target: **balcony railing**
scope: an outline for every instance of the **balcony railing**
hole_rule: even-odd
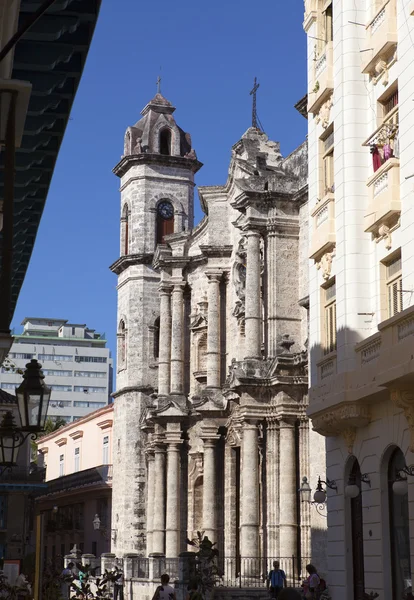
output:
[[[333,42],[328,42],[322,55],[315,61],[314,66],[313,78],[310,83],[310,87],[308,95],[308,112],[317,113],[322,105],[329,97],[333,91]]]
[[[379,60],[387,60],[389,56],[393,53],[397,43],[397,25],[396,0],[387,0],[366,27],[366,42],[368,51],[364,53],[365,61],[362,70],[365,73],[371,73],[374,69]]]
[[[48,481],[47,482],[47,489],[48,493],[56,493],[79,487],[97,484],[108,485],[112,485],[112,465],[103,465],[74,473]]]
[[[365,231],[376,233],[382,225],[393,226],[401,211],[400,194],[400,174],[399,159],[391,158],[384,163],[374,174],[369,180],[367,185],[369,190],[369,201],[366,215],[365,216]]]
[[[312,214],[314,221],[314,226],[311,241],[311,249],[310,258],[317,260],[320,255],[332,248],[335,242],[335,218],[334,193],[328,193],[316,206]]]

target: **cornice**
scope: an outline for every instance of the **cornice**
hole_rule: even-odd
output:
[[[130,254],[121,257],[112,264],[109,267],[112,272],[118,275],[124,271],[131,266],[140,265],[140,264],[151,265],[153,260],[153,254]]]
[[[161,165],[174,168],[180,167],[191,171],[195,173],[204,165],[197,160],[181,157],[167,155],[143,153],[138,155],[131,155],[123,156],[114,168],[113,171],[116,176],[121,177],[128,171],[131,166],[143,164],[150,164]]]
[[[233,245],[214,246],[204,245],[200,245],[199,247],[203,255],[207,256],[209,258],[216,258],[227,257],[225,258],[231,257],[233,249]]]
[[[121,395],[133,392],[143,393],[147,395],[153,394],[154,390],[151,386],[147,386],[143,385],[144,386],[126,386],[112,393],[111,395],[114,399]]]

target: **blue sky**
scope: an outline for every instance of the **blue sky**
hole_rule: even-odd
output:
[[[303,23],[303,0],[220,0],[197,2],[188,0],[147,2],[135,0],[102,0],[102,8],[86,66],[60,153],[32,257],[13,320],[13,326],[18,326],[25,316],[66,318],[106,333],[110,348],[114,355],[116,334],[116,277],[107,267],[119,257],[119,203],[118,180],[111,171],[122,155],[124,130],[139,119],[141,109],[156,92],[155,82],[161,68],[162,92],[176,107],[175,117],[179,125],[190,133],[199,159],[204,165],[195,178],[198,185],[218,185],[226,182],[231,147],[251,124],[251,98],[249,94],[255,76],[259,79],[258,113],[265,130],[271,139],[280,141],[282,153],[287,156],[306,136],[306,121],[292,106],[306,93],[306,55]],[[196,198],[196,221],[200,220],[201,212]]]

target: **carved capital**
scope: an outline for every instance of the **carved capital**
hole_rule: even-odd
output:
[[[414,450],[414,389],[400,389],[391,389],[390,394],[392,402],[399,408],[403,409],[405,417],[407,421],[410,433],[410,451],[413,452]]]

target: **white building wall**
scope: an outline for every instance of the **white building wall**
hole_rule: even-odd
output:
[[[362,473],[369,477],[372,486],[362,483],[365,591],[379,592],[380,598],[392,598],[387,462],[392,447],[399,447],[405,456],[407,466],[414,463],[412,438],[414,430],[410,405],[404,410],[395,405],[391,390],[403,387],[409,399],[414,390],[410,357],[411,315],[414,302],[413,246],[414,152],[414,68],[414,27],[413,4],[408,0],[397,0],[397,60],[392,60],[384,77],[361,72],[370,52],[369,23],[386,2],[374,10],[369,0],[333,0],[333,103],[328,121],[334,123],[335,236],[336,248],[329,275],[336,278],[337,326],[337,348],[334,354],[335,368],[325,379],[321,377],[320,361],[323,357],[324,324],[321,286],[327,281],[311,259],[309,272],[311,377],[309,413],[316,429],[327,436],[327,478],[336,482],[339,491],[328,490],[328,583],[333,600],[347,600],[354,597],[350,502],[343,494],[349,475],[351,457],[357,457]],[[375,238],[373,234],[365,231],[369,217],[369,193],[368,180],[374,175],[369,146],[363,145],[380,125],[379,103],[393,88],[397,79],[400,144],[400,191],[401,210],[399,226],[392,227],[390,237]],[[319,141],[324,129],[316,114],[309,114],[309,217],[310,245],[315,234],[313,213],[319,198],[318,181],[321,162]],[[387,321],[383,261],[401,247],[403,313]],[[314,49],[319,30],[313,18],[325,3],[308,0],[306,4],[307,14],[309,93],[314,85]],[[413,478],[409,478],[411,570],[414,574],[414,495]],[[374,349],[369,353],[369,342]]]

